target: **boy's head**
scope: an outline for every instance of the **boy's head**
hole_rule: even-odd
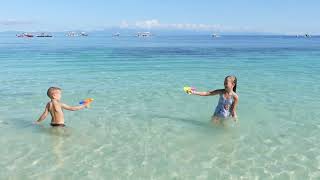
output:
[[[47,92],[48,97],[51,99],[55,99],[60,100],[61,96],[61,89],[57,87],[50,87]]]

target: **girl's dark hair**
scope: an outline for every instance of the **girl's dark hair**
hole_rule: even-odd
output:
[[[225,78],[226,79],[230,79],[234,84],[233,91],[236,92],[237,86],[237,80],[236,76],[230,75]]]

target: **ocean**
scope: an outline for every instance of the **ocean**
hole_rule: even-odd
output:
[[[320,37],[298,38],[287,36],[222,36],[218,38],[203,35],[173,36],[155,36],[144,38],[129,36],[112,37],[104,34],[91,34],[87,37],[18,38],[7,35],[0,36],[0,94],[1,98],[0,115],[0,179],[170,179],[316,179],[320,179],[320,100],[319,90],[320,86]],[[213,125],[210,120],[218,101],[218,96],[203,97],[188,95],[183,92],[183,86],[194,86],[200,91],[205,91],[223,88],[224,78],[228,75],[235,75],[238,79],[237,92],[239,96],[238,115],[239,123],[228,122],[223,126]],[[71,105],[78,105],[79,101],[86,98],[95,98],[90,108],[76,112],[64,111],[66,128],[50,128],[50,116],[40,126],[31,124],[40,116],[49,100],[46,94],[47,89],[52,86],[62,87],[62,102]]]

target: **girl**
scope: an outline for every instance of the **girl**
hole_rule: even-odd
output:
[[[234,76],[227,76],[224,81],[224,89],[219,89],[211,91],[205,92],[200,92],[192,91],[191,93],[195,95],[204,96],[211,96],[219,94],[220,96],[218,104],[212,117],[212,121],[217,124],[221,123],[221,119],[225,119],[231,116],[233,117],[236,122],[237,118],[236,109],[239,99],[237,93],[236,95],[237,82],[237,78]]]

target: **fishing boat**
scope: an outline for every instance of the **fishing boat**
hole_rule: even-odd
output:
[[[149,32],[138,32],[136,36],[139,37],[150,37],[152,34]]]
[[[307,34],[303,35],[307,38],[311,38],[311,35]]]
[[[44,33],[40,33],[39,35],[36,35],[36,37],[54,37],[52,35]]]
[[[81,31],[80,36],[88,36],[88,34],[84,32],[82,32]]]
[[[69,37],[74,37],[79,36],[79,34],[75,32],[69,32],[65,35]]]
[[[120,35],[120,33],[116,32],[118,33],[115,33],[111,36],[115,37],[119,37]]]
[[[15,35],[20,38],[30,38],[34,37],[34,35],[27,33],[24,33],[20,34]]]
[[[88,36],[88,34],[84,32],[79,32],[81,33],[77,32],[71,31],[73,32],[68,32],[66,35],[66,36],[71,37],[87,36]]]
[[[307,38],[311,38],[311,35],[309,34],[299,35],[299,34],[295,36],[298,38],[302,37]]]
[[[213,39],[214,38],[216,38],[220,37],[220,36],[216,34],[212,34]]]

